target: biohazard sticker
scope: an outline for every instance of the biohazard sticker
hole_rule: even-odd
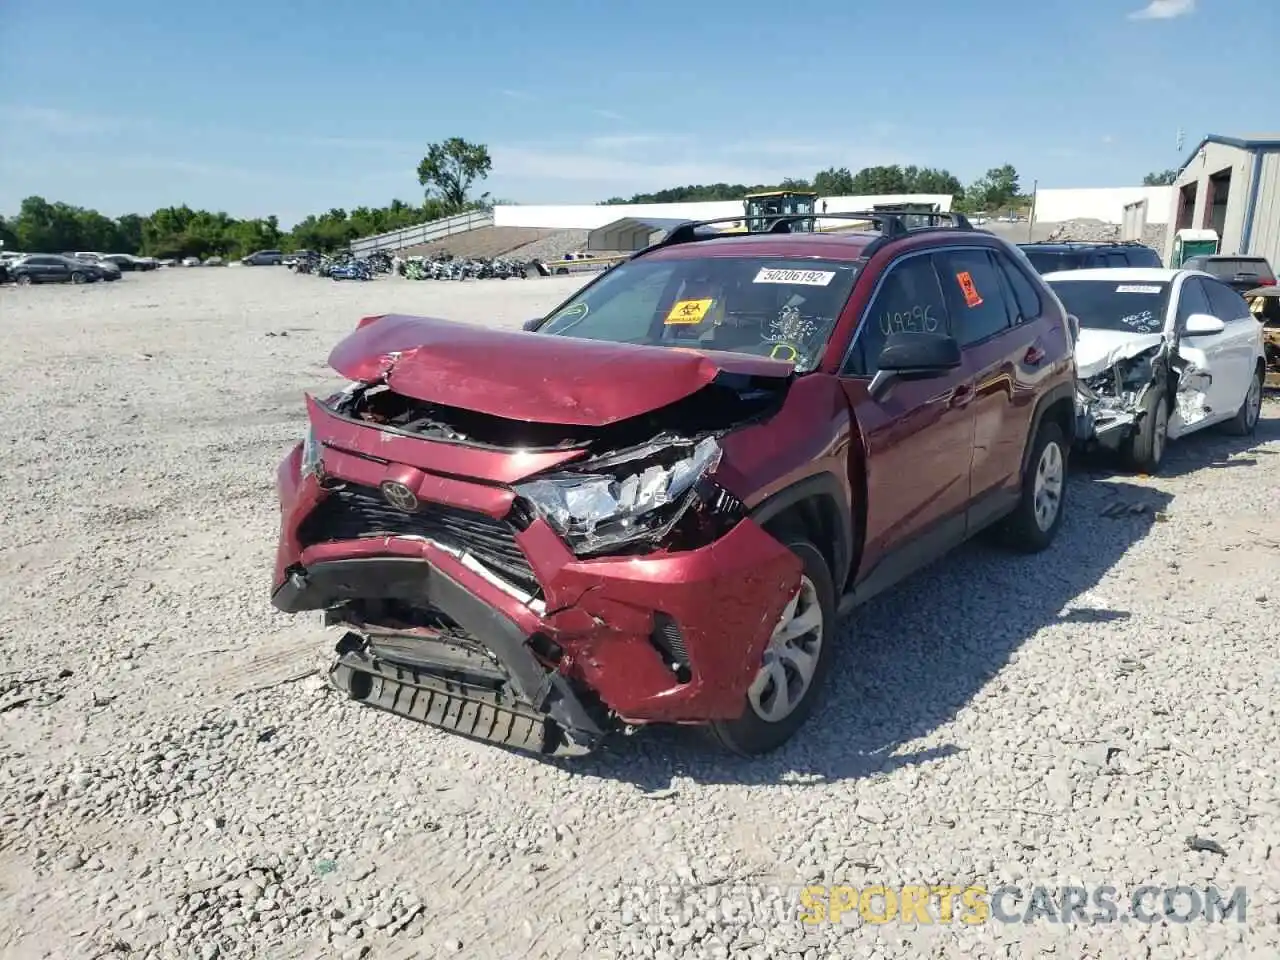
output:
[[[1162,288],[1156,285],[1122,284],[1117,286],[1115,292],[1120,293],[1155,294],[1159,294]]]
[[[772,359],[776,359],[791,362],[798,360],[798,352],[793,345],[786,343],[775,343],[768,356]]]
[[[788,284],[801,285],[828,286],[835,276],[835,272],[831,271],[770,268],[766,267],[760,269],[752,282],[757,283]]]
[[[705,299],[695,299],[678,301],[672,307],[665,319],[665,325],[694,325],[700,323],[709,311],[714,303],[714,299],[709,298]]]
[[[972,277],[968,271],[961,271],[956,274],[956,278],[961,288],[966,304],[969,308],[974,308],[983,304],[983,299],[977,290]]]

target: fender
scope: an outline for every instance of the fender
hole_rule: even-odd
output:
[[[1024,476],[1028,468],[1034,442],[1045,413],[1050,406],[1058,401],[1065,400],[1071,405],[1072,414],[1068,419],[1068,427],[1066,440],[1068,449],[1075,443],[1076,425],[1075,408],[1076,400],[1073,382],[1060,384],[1041,396],[1037,402],[1032,415],[1031,427],[1022,457],[1022,472]]]
[[[845,496],[840,482],[833,473],[823,472],[805,478],[773,494],[755,506],[748,516],[761,527],[795,505],[811,500],[829,501],[839,519],[836,542],[832,545],[836,569],[832,570],[833,579],[837,586],[837,594],[847,581],[853,550],[853,525],[850,505]]]

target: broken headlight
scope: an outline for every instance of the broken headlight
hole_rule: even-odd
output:
[[[619,462],[617,474],[562,472],[514,486],[517,493],[532,505],[536,511],[579,555],[599,552],[640,539],[659,539],[668,533],[692,502],[698,481],[718,467],[722,451],[716,439],[709,437],[691,446],[669,448],[667,458]]]
[[[322,469],[322,448],[315,436],[314,428],[309,425],[303,440],[302,446],[300,470],[301,477],[305,478],[313,474],[319,474]]]

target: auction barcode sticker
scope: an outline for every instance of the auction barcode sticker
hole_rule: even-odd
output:
[[[836,275],[834,271],[827,271],[792,269],[770,268],[766,267],[760,269],[753,282],[758,283],[792,284],[822,286],[828,285]]]
[[[1157,285],[1121,284],[1116,287],[1116,293],[1160,294],[1162,288]]]

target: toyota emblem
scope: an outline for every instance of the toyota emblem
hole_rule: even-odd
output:
[[[405,513],[413,513],[419,508],[419,501],[414,492],[406,485],[398,481],[386,480],[381,483],[380,488],[383,496],[389,505]]]

